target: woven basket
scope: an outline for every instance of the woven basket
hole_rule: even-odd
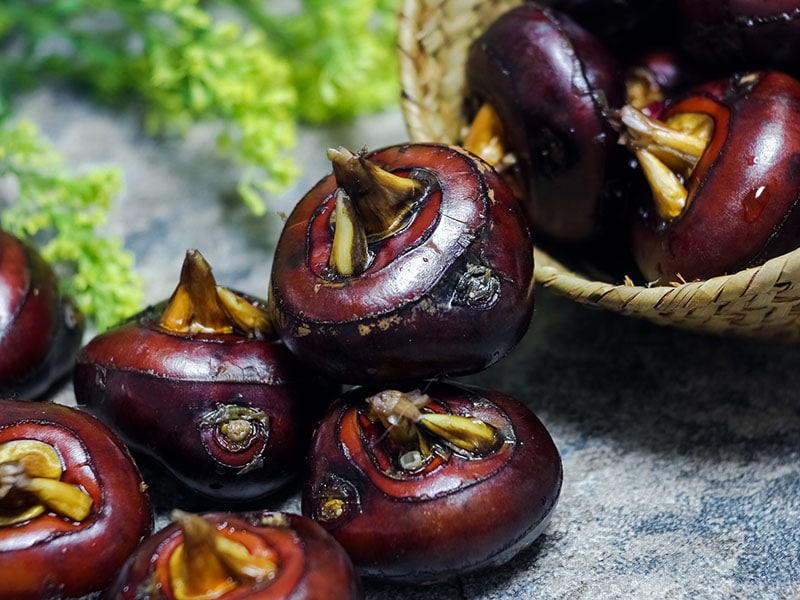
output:
[[[586,305],[685,329],[718,334],[790,342],[800,341],[800,249],[770,260],[761,266],[747,269],[731,275],[672,286],[636,286],[590,279],[578,272],[572,271],[537,247],[535,251],[535,277],[537,284]],[[405,0],[400,15],[398,40],[402,93],[401,106],[411,141],[454,143],[464,125],[462,113],[465,56],[470,43],[483,29],[503,12],[519,4],[522,0]]]

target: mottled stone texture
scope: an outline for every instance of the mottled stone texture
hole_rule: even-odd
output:
[[[422,589],[366,583],[370,600],[478,600],[656,598],[793,598],[800,592],[800,348],[690,334],[582,307],[538,289],[533,326],[509,357],[470,381],[512,393],[530,405],[549,428],[564,458],[564,487],[559,505],[545,535],[507,567]],[[234,197],[236,171],[213,154],[211,130],[194,131],[187,141],[154,141],[143,134],[133,116],[104,110],[62,91],[43,90],[20,102],[18,113],[35,121],[76,167],[118,163],[127,183],[108,229],[124,236],[147,283],[147,301],[158,301],[173,291],[186,248],[197,247],[212,265],[218,282],[256,295],[265,293],[273,248],[282,217],[305,190],[330,170],[324,155],[327,146],[376,147],[405,141],[399,110],[321,131],[302,131],[297,154],[305,167],[302,181],[271,202],[268,216],[255,220]],[[202,508],[145,464],[161,525],[173,506]],[[299,509],[296,494],[275,498],[273,508]],[[74,402],[68,386],[58,396],[59,401]]]

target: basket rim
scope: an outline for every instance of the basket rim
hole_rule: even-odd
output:
[[[595,280],[565,266],[545,251],[536,246],[535,250],[536,268],[539,272],[538,281],[548,287],[560,290],[571,295],[577,287],[591,286],[589,293],[598,298],[597,303],[602,303],[601,297],[613,292],[620,293],[624,302],[630,302],[643,295],[651,299],[682,293],[691,293],[700,290],[721,289],[726,283],[735,279],[750,282],[754,282],[763,271],[770,271],[783,274],[799,271],[795,268],[786,268],[788,262],[792,260],[800,261],[800,248],[765,261],[763,264],[742,269],[733,273],[719,275],[705,279],[663,284],[637,284],[613,283],[602,280]],[[776,279],[789,279],[781,276]],[[750,285],[744,285],[745,291]]]

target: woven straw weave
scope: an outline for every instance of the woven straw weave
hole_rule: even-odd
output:
[[[536,283],[583,304],[688,330],[789,342],[800,341],[800,250],[773,259],[758,267],[747,269],[731,275],[673,286],[633,286],[593,280],[570,270],[539,248],[535,249]],[[522,0],[405,0],[400,14],[398,39],[403,113],[411,141],[455,143],[464,124],[461,112],[464,80],[464,63],[469,44],[487,25],[504,11],[519,4]]]

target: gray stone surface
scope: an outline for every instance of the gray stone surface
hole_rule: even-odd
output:
[[[511,600],[547,598],[709,598],[800,598],[800,348],[691,334],[582,307],[538,289],[536,313],[529,333],[507,359],[468,380],[513,394],[527,403],[549,428],[563,456],[565,487],[550,526],[535,544],[504,567],[429,587],[404,587],[367,582],[367,598],[378,600]],[[399,111],[364,119],[347,127],[302,131],[297,153],[304,166],[304,178],[284,194],[271,200],[268,217],[257,221],[232,196],[237,172],[212,153],[210,129],[197,130],[185,141],[155,141],[142,134],[134,117],[97,107],[66,92],[46,89],[24,98],[17,113],[36,122],[75,167],[85,167],[100,163],[121,165],[127,183],[107,230],[124,236],[146,281],[148,302],[160,300],[172,292],[186,248],[199,248],[210,262],[220,283],[260,295],[265,292],[281,212],[289,211],[301,193],[329,170],[323,151],[330,145],[374,148],[406,139]],[[156,479],[150,483],[163,525],[165,511],[188,500]],[[298,510],[296,494],[289,494],[267,507]],[[57,400],[72,404],[72,391],[66,386]]]

